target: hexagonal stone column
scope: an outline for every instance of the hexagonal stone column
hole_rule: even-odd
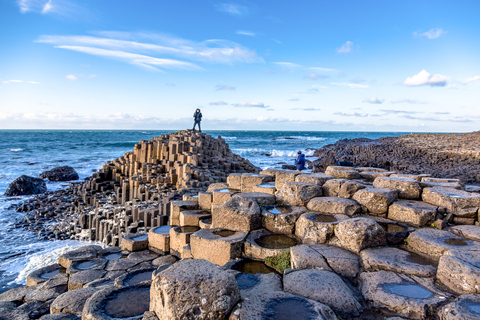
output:
[[[256,174],[248,173],[244,173],[241,177],[241,192],[253,192],[253,186],[266,183],[273,181],[273,177],[269,175]]]
[[[190,243],[190,237],[192,233],[196,232],[201,229],[196,226],[178,226],[170,229],[169,233],[170,235],[170,253],[180,258],[183,258],[182,254],[183,252],[183,248]]]
[[[121,248],[122,250],[135,251],[139,251],[148,248],[148,234],[144,233],[136,233],[134,234],[128,234],[123,237],[121,243]]]
[[[361,177],[359,172],[352,167],[334,166],[328,166],[325,171],[325,174],[328,175],[332,176],[336,178],[347,179],[360,179]]]
[[[390,204],[397,200],[398,196],[398,190],[385,188],[372,188],[370,189],[363,189],[358,191],[354,194],[353,199],[368,210],[368,212],[374,215],[386,216],[387,211]]]
[[[384,230],[378,223],[371,219],[365,218],[353,218],[338,223],[335,229],[335,234],[340,241],[342,247],[349,250],[357,253],[366,248],[386,245],[386,239]]]
[[[438,207],[421,201],[409,200],[402,200],[393,203],[388,209],[388,218],[397,221],[403,222],[416,227],[422,227],[430,224],[434,222],[436,218]]]
[[[398,197],[402,199],[419,199],[422,192],[422,189],[419,184],[417,180],[411,178],[403,177],[378,177],[374,180],[373,184],[375,188],[386,188],[395,189],[399,191]]]
[[[423,201],[441,207],[445,207],[447,210],[447,212],[454,212],[458,211],[462,209],[471,208],[476,208],[480,207],[480,194],[476,193],[472,193],[461,190],[450,188],[437,188],[428,188],[424,189],[422,196]]]
[[[302,243],[309,244],[322,244],[327,242],[334,234],[334,226],[340,222],[349,218],[348,216],[340,214],[333,215],[315,212],[309,212],[301,215],[295,224],[295,235],[301,239]]]
[[[470,250],[454,249],[446,252],[445,255],[441,256],[439,261],[437,275],[437,279],[450,289],[459,294],[476,293],[480,293],[480,250]]]
[[[298,218],[306,211],[306,207],[293,206],[277,205],[272,206],[266,206],[262,208],[262,226],[266,229],[270,231],[275,233],[288,234],[293,234],[295,230],[295,225]]]
[[[325,182],[323,186],[324,195],[328,197],[337,197],[349,199],[353,197],[353,196],[358,190],[366,188],[366,186],[357,181],[353,181],[345,179],[332,179]]]
[[[300,182],[316,184],[322,186],[328,181],[331,179],[334,179],[334,177],[318,172],[320,173],[302,173],[296,176],[295,178],[295,182]]]
[[[287,205],[296,206],[305,206],[312,198],[323,196],[323,191],[321,186],[315,184],[300,182],[287,182],[283,185],[282,189],[276,192],[277,201]]]
[[[250,199],[242,197],[234,196],[226,201],[222,206],[217,207],[212,210],[212,228],[217,228],[235,231],[249,231],[261,228],[261,213],[260,208],[256,202]]]
[[[308,202],[307,207],[310,210],[317,212],[329,214],[344,214],[350,216],[356,214],[361,213],[361,207],[357,201],[351,199],[347,199],[334,197],[318,197],[314,198]]]
[[[150,229],[148,236],[148,241],[149,249],[153,251],[160,251],[165,253],[170,251],[170,232],[171,226],[167,225],[168,226],[162,226]]]

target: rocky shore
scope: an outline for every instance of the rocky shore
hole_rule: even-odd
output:
[[[13,289],[0,295],[0,319],[142,319],[146,320],[169,319],[373,319],[480,319],[480,188],[462,183],[459,179],[433,177],[428,173],[403,174],[376,167],[327,166],[323,172],[312,173],[270,169],[259,172],[245,160],[231,154],[223,140],[196,133],[182,132],[140,143],[134,151],[110,163],[91,179],[71,187],[72,199],[54,196],[36,200],[40,204],[53,198],[69,208],[67,213],[53,213],[53,217],[73,216],[71,220],[61,218],[71,237],[101,241],[112,246],[106,248],[90,245],[62,255],[56,264],[39,269],[28,276],[26,286]],[[182,161],[194,141],[209,141],[207,148],[196,151],[200,162]],[[163,154],[155,146],[155,140],[168,147]],[[169,147],[182,140],[184,148]]]
[[[362,167],[376,167],[407,174],[415,174],[426,173],[435,177],[460,179],[463,183],[480,184],[480,173],[478,169],[480,164],[480,131],[470,133],[434,134],[410,134],[397,137],[387,137],[374,140],[368,139],[345,139],[318,149],[314,155],[319,159],[313,162],[314,172],[321,172],[331,165],[347,164]]]

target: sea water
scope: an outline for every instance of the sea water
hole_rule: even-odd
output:
[[[66,241],[48,241],[40,239],[36,232],[14,228],[15,219],[19,220],[25,215],[10,208],[13,204],[26,200],[28,196],[16,197],[5,197],[4,193],[11,182],[22,174],[38,177],[40,173],[55,167],[68,165],[75,169],[83,180],[102,167],[105,162],[115,159],[132,150],[135,144],[142,140],[146,140],[172,131],[73,130],[0,130],[0,293],[12,287],[24,284],[29,273],[39,268],[56,262],[59,255],[87,243],[70,240]],[[212,136],[224,138],[233,152],[247,159],[260,168],[280,168],[282,164],[293,164],[298,150],[304,152],[309,160],[314,160],[313,155],[314,149],[333,143],[340,139],[364,137],[374,139],[387,136],[397,136],[402,133],[382,132],[322,132],[252,131],[205,131]],[[50,191],[68,187],[68,182],[47,182],[47,187]]]

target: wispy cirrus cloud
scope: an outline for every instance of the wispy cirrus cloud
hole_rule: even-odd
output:
[[[422,70],[417,74],[411,77],[407,77],[407,78],[403,83],[404,85],[409,86],[423,86],[442,87],[446,85],[448,80],[448,76],[443,75],[439,74],[432,75],[428,72],[426,70]]]
[[[74,36],[46,35],[40,36],[36,42],[52,44],[57,48],[81,52],[88,54],[114,59],[153,70],[160,70],[160,68],[198,70],[204,69],[192,62],[203,62],[215,64],[254,63],[263,62],[262,58],[257,55],[255,51],[234,42],[215,39],[197,42],[161,34],[118,32],[98,32],[99,36]]]
[[[240,35],[253,36],[257,35],[256,34],[256,33],[249,31],[242,30],[238,30],[237,29],[236,34]]]
[[[220,85],[220,84],[215,86],[216,90],[215,88],[216,91],[228,90],[235,91],[236,89],[237,88],[232,86],[226,85]]]
[[[6,80],[2,81],[3,84],[20,83],[34,84],[38,84],[41,82],[33,81],[16,80]]]
[[[372,97],[370,98],[366,98],[361,102],[365,103],[376,104],[380,104],[384,102],[386,100],[384,99],[380,99],[376,97]]]
[[[406,110],[388,109],[380,109],[379,111],[384,113],[385,114],[416,114],[421,112],[419,112]]]
[[[401,99],[391,101],[391,103],[395,104],[400,103],[417,104],[428,104],[428,102],[424,101],[422,101],[414,99],[401,98]]]
[[[467,84],[469,83],[476,82],[480,82],[480,75],[475,75],[477,76],[470,77],[464,80],[463,83]]]
[[[209,105],[217,106],[228,105],[228,103],[224,101],[216,101],[214,102],[210,102]]]
[[[74,19],[78,16],[82,16],[84,18],[90,14],[74,0],[16,0],[18,5],[21,13],[37,13],[45,15],[48,14],[52,14],[70,17]]]
[[[336,49],[336,52],[339,53],[351,53],[353,51],[353,47],[354,43],[352,41],[348,41],[340,47]]]
[[[259,102],[238,102],[240,103],[232,104],[235,107],[247,107],[262,108],[266,108],[270,107],[263,104],[265,103]]]
[[[360,89],[369,88],[369,85],[360,84],[356,83],[339,83],[333,82],[329,84],[331,84],[339,86],[344,86],[348,87],[352,89]]]
[[[296,107],[298,108],[291,108],[290,110],[306,111],[321,111],[321,109],[319,108],[308,107],[306,108],[302,108]]]
[[[244,16],[249,14],[250,10],[245,6],[233,3],[220,3],[214,5],[217,11],[223,12],[236,16]]]
[[[335,112],[334,115],[337,115],[347,117],[368,117],[368,113],[349,112],[348,112]]]
[[[416,37],[424,37],[430,39],[435,39],[441,36],[442,35],[447,33],[448,32],[440,28],[434,28],[424,32],[413,32],[413,35]]]
[[[79,79],[76,75],[70,74],[68,74],[65,78],[69,80],[70,80],[74,81]]]

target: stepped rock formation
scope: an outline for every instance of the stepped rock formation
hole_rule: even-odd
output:
[[[387,137],[374,140],[364,138],[356,139],[347,139],[338,141],[334,144],[327,145],[316,151],[314,155],[320,158],[313,162],[313,172],[323,172],[327,166],[344,164],[349,162],[359,167],[377,167],[400,173],[411,174],[427,173],[435,177],[460,179],[464,183],[471,183],[480,184],[480,173],[479,169],[480,161],[480,131],[470,133],[434,134],[412,134],[395,137]]]

